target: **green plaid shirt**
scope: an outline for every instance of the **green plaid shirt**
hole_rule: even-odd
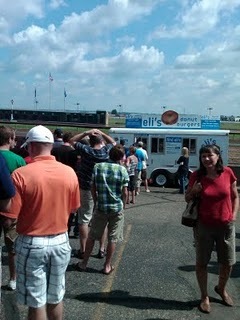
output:
[[[122,192],[123,187],[128,186],[129,178],[128,173],[125,167],[116,163],[108,162],[102,162],[104,163],[99,163],[94,166],[93,177],[93,181],[95,184],[97,192],[97,206],[98,210],[107,213],[117,213],[123,211]]]

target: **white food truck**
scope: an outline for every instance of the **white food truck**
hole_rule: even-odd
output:
[[[181,154],[182,147],[187,147],[190,153],[189,164],[190,169],[189,173],[197,169],[199,165],[199,150],[203,145],[214,144],[218,145],[221,149],[224,165],[228,164],[229,130],[177,129],[158,129],[136,128],[111,128],[109,131],[109,135],[114,138],[118,144],[122,138],[125,142],[125,146],[128,147],[135,144],[139,141],[144,142],[144,147],[148,153],[148,174],[150,181],[156,186],[160,186],[164,187],[177,185],[178,181],[177,176],[178,165],[176,163]]]

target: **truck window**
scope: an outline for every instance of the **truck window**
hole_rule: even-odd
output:
[[[151,153],[164,153],[164,139],[162,138],[151,138]]]
[[[145,135],[145,137],[138,136],[136,137],[135,138],[135,142],[136,144],[140,141],[144,142],[143,143],[143,149],[146,149],[147,151],[147,144],[148,146],[147,141],[148,141]]]
[[[183,143],[182,147],[187,147],[189,150],[190,154],[196,154],[196,139],[185,138],[184,140],[183,138]]]

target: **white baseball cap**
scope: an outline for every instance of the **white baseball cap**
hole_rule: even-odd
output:
[[[28,143],[33,142],[52,143],[54,143],[54,138],[52,132],[47,128],[41,125],[37,125],[39,126],[36,126],[31,129],[30,129],[25,138],[26,140],[21,147],[21,148],[26,146]]]

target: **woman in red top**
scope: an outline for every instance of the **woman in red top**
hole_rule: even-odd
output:
[[[211,258],[211,254],[215,244],[217,255],[219,265],[220,263],[218,285],[215,286],[214,290],[222,299],[224,304],[228,306],[233,306],[233,301],[226,291],[226,285],[232,270],[232,265],[236,263],[235,252],[235,229],[234,222],[236,218],[239,206],[239,198],[237,188],[237,179],[232,170],[228,167],[223,166],[220,148],[215,145],[206,145],[200,149],[199,154],[200,168],[191,175],[188,188],[185,197],[187,202],[195,197],[199,197],[199,217],[196,228],[194,231],[196,246],[196,274],[201,294],[201,302],[199,306],[200,311],[209,314],[211,310],[207,288],[207,266]]]

